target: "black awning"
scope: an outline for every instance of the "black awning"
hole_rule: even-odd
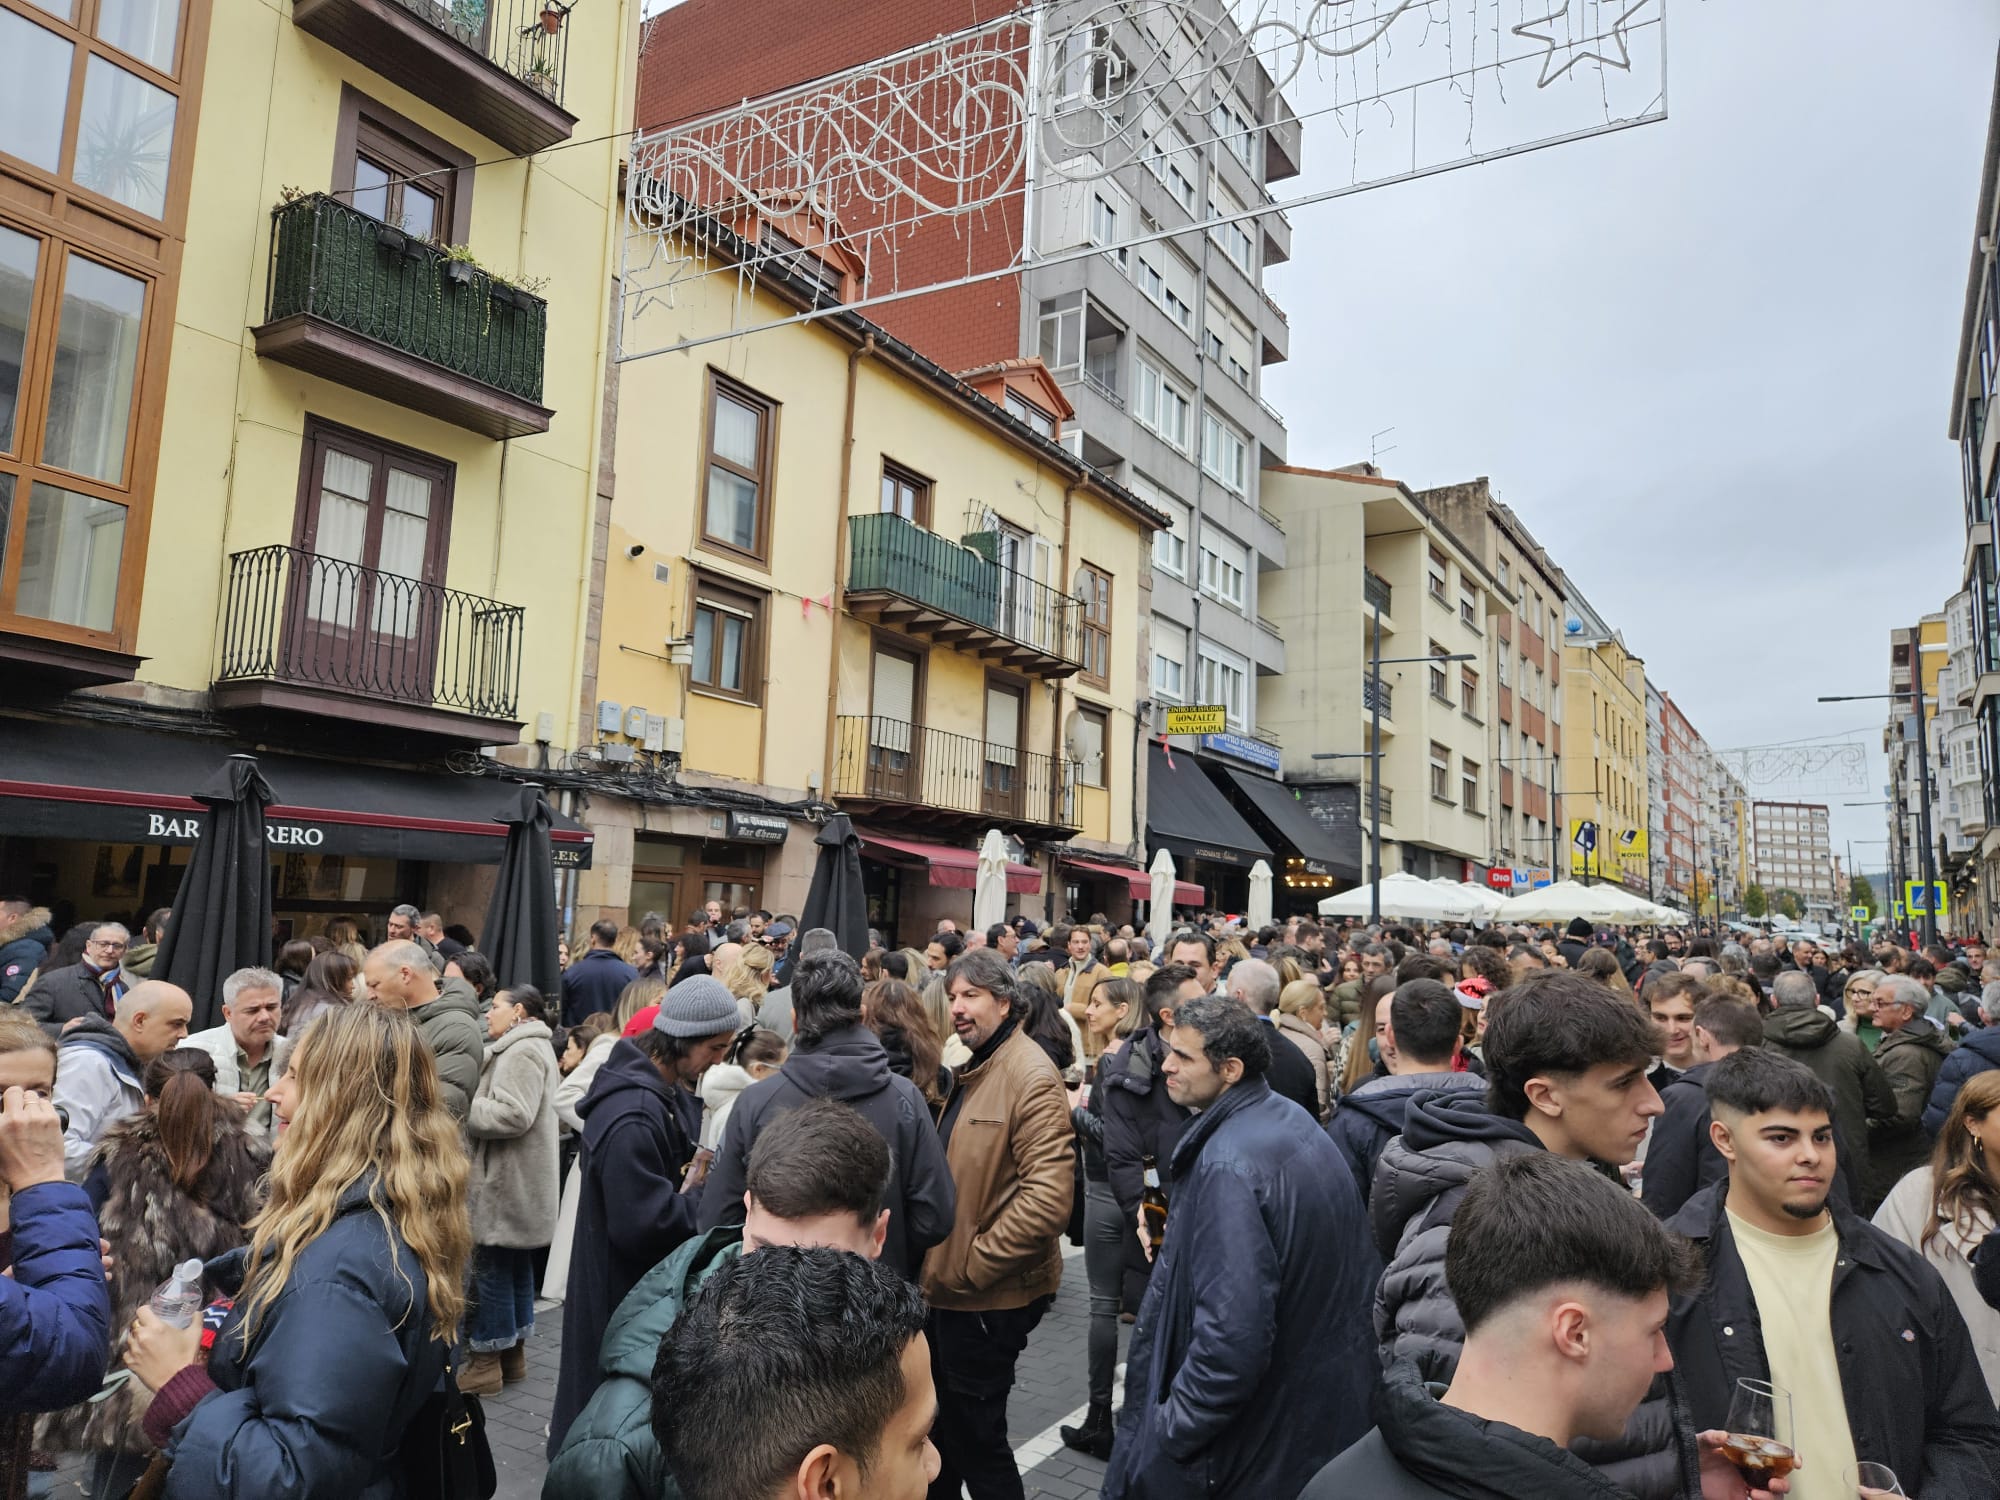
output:
[[[1305,861],[1305,873],[1360,879],[1358,851],[1344,851],[1335,832],[1319,823],[1288,787],[1266,776],[1232,767],[1216,766],[1218,770],[1249,805],[1251,820]]]
[[[1172,756],[1156,742],[1149,744],[1148,842],[1185,856],[1247,868],[1258,859],[1269,859],[1272,851],[1210,781],[1190,753]]]
[[[201,806],[189,793],[206,783],[231,753],[253,753],[276,797],[266,814],[268,842],[275,854],[292,850],[456,863],[497,863],[504,853],[508,818],[519,801],[519,783],[501,776],[459,776],[259,752],[225,738],[209,739],[110,725],[0,719],[0,834],[156,845],[190,845],[198,841]],[[557,812],[550,837],[558,866],[589,867],[593,835],[582,824]]]

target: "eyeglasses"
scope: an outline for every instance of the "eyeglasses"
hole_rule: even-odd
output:
[[[92,939],[87,942],[86,947],[108,951],[123,951],[127,949],[128,943],[124,941],[104,939]]]

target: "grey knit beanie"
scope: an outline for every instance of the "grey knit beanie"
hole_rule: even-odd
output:
[[[667,993],[654,1019],[653,1028],[676,1038],[706,1038],[736,1031],[742,1025],[740,1008],[735,997],[722,982],[712,976],[695,974],[674,985]]]

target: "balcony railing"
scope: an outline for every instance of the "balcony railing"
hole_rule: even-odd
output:
[[[511,720],[516,713],[524,631],[524,609],[292,547],[274,545],[231,554],[217,684],[260,681],[358,698],[369,705],[394,704],[453,711],[485,720]]]
[[[1363,590],[1364,603],[1371,610],[1378,609],[1385,614],[1391,613],[1392,589],[1387,582],[1371,570],[1364,569]]]
[[[1125,410],[1125,402],[1111,377],[1086,367],[1082,372],[1083,384],[1118,409]]]
[[[293,0],[293,24],[476,129],[512,152],[527,156],[570,138],[577,120],[564,107],[572,3],[551,0]]]
[[[972,533],[961,545],[890,513],[856,515],[849,519],[850,556],[847,586],[850,607],[864,616],[1047,678],[1071,675],[1081,667],[1080,601],[994,560],[1002,542],[996,532]]]
[[[1372,819],[1378,796],[1373,787],[1365,783],[1362,788],[1362,817]],[[1391,788],[1383,787],[1379,793],[1380,817],[1385,822],[1392,822],[1392,808],[1393,800]]]
[[[309,194],[275,208],[265,325],[256,331],[259,352],[497,437],[547,431],[550,413],[541,407],[547,310],[544,299],[497,280],[479,267],[323,194]]]
[[[1383,682],[1372,674],[1364,673],[1362,687],[1362,700],[1364,712],[1375,713],[1378,703],[1381,716],[1386,719],[1392,718],[1393,687]]]
[[[880,716],[845,715],[837,718],[833,796],[850,801],[901,805],[930,812],[1047,829],[1075,829],[1074,793],[1079,763]]]

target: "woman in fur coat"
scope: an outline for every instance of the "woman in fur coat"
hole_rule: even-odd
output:
[[[113,1260],[108,1278],[113,1330],[109,1371],[122,1371],[123,1342],[138,1310],[180,1262],[193,1257],[205,1261],[248,1242],[244,1226],[261,1204],[270,1148],[249,1134],[243,1112],[233,1101],[214,1094],[214,1061],[204,1050],[183,1048],[166,1051],[148,1065],[142,1080],[147,1108],[107,1131],[85,1183]],[[43,1419],[36,1446],[42,1449],[88,1453],[92,1459],[90,1490],[93,1500],[120,1500],[144,1471],[153,1450],[140,1425],[150,1396],[136,1380],[129,1380],[104,1401],[81,1404]]]

